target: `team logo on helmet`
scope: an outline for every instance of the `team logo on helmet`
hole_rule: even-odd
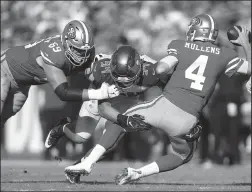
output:
[[[69,38],[74,39],[76,36],[76,32],[74,28],[72,27],[71,26],[68,30],[67,34]]]
[[[192,26],[200,24],[200,19],[197,17],[196,17],[192,19],[189,25],[190,26]]]

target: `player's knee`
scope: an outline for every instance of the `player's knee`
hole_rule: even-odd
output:
[[[15,99],[14,101],[13,108],[13,112],[14,114],[13,115],[20,111],[25,102],[27,98],[26,96],[23,96],[18,99]]]
[[[79,137],[82,138],[83,141],[86,141],[90,139],[92,135],[90,133],[84,132],[79,132],[75,134]]]
[[[88,141],[90,139],[91,135],[91,134],[83,132],[78,132],[80,133],[73,133],[71,137],[71,140],[76,143],[84,143]]]
[[[187,163],[188,162],[192,159],[195,149],[195,142],[188,142],[182,138],[176,137],[172,137],[171,140],[172,147],[173,153],[179,157],[183,160],[183,163]]]

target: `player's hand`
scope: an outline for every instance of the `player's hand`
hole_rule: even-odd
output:
[[[111,85],[111,87],[108,83],[104,82],[101,86],[100,90],[99,88],[101,95],[100,99],[106,99],[115,97],[119,95],[120,93],[118,89],[115,85]]]
[[[183,136],[184,139],[189,142],[192,142],[196,140],[200,137],[202,130],[202,128],[200,124],[198,124],[193,128],[191,129],[189,133]]]
[[[115,97],[119,95],[120,93],[118,89],[115,85],[111,85],[111,87],[108,83],[104,82],[99,89],[93,90],[95,89],[89,89],[88,91],[88,95],[90,100],[101,100]]]
[[[247,81],[246,86],[247,89],[250,94],[251,94],[251,76],[250,79]]]
[[[143,116],[136,114],[135,114],[132,116],[128,116],[120,114],[117,116],[117,120],[118,124],[124,128],[129,131],[144,131],[149,130],[153,127],[151,125],[145,122],[144,121],[145,118]]]
[[[235,26],[233,27],[238,31],[239,35],[237,39],[235,40],[229,40],[233,43],[235,43],[239,44],[244,47],[245,46],[249,44],[249,31],[246,27],[242,26],[241,25],[242,30],[240,32],[240,29]]]
[[[113,98],[119,95],[120,93],[119,89],[114,85],[112,85],[108,87],[108,94],[109,98]]]

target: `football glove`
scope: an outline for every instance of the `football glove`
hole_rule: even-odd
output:
[[[201,125],[199,124],[196,125],[196,126],[191,129],[189,133],[183,136],[184,139],[189,142],[192,142],[196,140],[200,137],[202,129]]]
[[[136,114],[135,114],[132,116],[128,116],[120,114],[117,117],[117,123],[122,127],[129,131],[144,131],[149,130],[153,127],[149,124],[144,122],[144,118],[145,119],[143,116]]]
[[[111,86],[108,84],[104,82],[99,89],[88,89],[88,95],[90,100],[101,100],[115,97],[119,95],[120,93],[118,89],[115,85],[111,85]]]

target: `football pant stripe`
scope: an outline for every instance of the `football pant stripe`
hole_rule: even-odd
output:
[[[214,21],[212,17],[210,15],[206,14],[209,18],[211,22],[211,28],[209,36],[210,39],[212,39],[213,34],[215,26],[214,25]]]
[[[133,112],[140,109],[144,109],[152,106],[161,98],[164,96],[162,95],[161,95],[157,97],[151,101],[149,101],[143,102],[134,106],[129,109],[124,113],[122,114],[127,115],[129,113]]]
[[[85,32],[85,44],[88,44],[89,42],[89,32],[87,28],[87,27],[84,22],[80,21],[80,22],[82,25]]]
[[[235,57],[235,58],[231,60],[228,64],[229,65],[231,65],[239,61],[241,59],[237,57]]]
[[[238,63],[231,66],[225,70],[225,74],[228,74],[230,76],[234,74],[240,67],[243,63],[244,61],[240,59],[240,61]]]

